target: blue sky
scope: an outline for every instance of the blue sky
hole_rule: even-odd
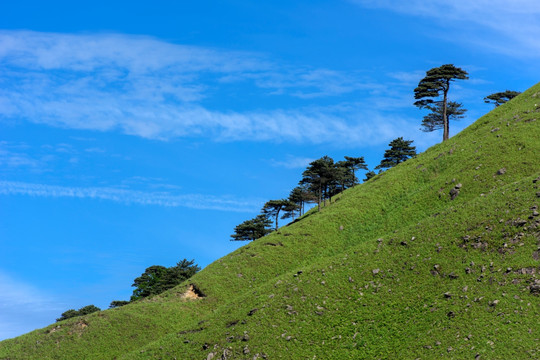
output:
[[[389,141],[400,136],[413,140],[420,152],[441,140],[441,133],[424,133],[419,130],[423,112],[413,106],[413,90],[429,68],[451,63],[468,71],[471,79],[454,83],[449,97],[468,108],[467,117],[451,125],[451,136],[493,108],[482,101],[486,95],[507,89],[523,91],[540,80],[540,5],[536,0],[420,1],[317,0],[293,1],[95,1],[83,4],[72,1],[21,1],[3,3],[0,15],[0,289],[0,340],[51,324],[64,310],[94,304],[105,309],[112,300],[129,299],[132,280],[152,265],[171,266],[185,257],[205,266],[243,244],[228,241],[235,225],[256,215],[266,200],[286,197],[309,162],[326,154],[339,160],[346,156],[364,156],[371,170],[378,164]]]

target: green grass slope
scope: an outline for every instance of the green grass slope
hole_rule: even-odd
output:
[[[210,265],[184,284],[159,296],[122,307],[64,321],[0,343],[0,359],[380,359],[430,359],[434,358],[527,359],[540,356],[540,237],[540,89],[538,84],[510,102],[496,109],[453,138],[337,197],[319,213],[311,212],[299,221],[241,248]],[[190,284],[195,284],[206,297],[188,300],[183,295]],[[457,185],[460,193],[452,200],[449,194]]]

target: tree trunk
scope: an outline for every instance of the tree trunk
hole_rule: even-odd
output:
[[[447,95],[449,88],[449,80],[447,80],[447,85],[445,89],[443,91],[444,95],[443,102],[443,141],[448,140],[449,136],[449,127],[447,113]]]
[[[318,210],[320,213],[321,208],[322,194],[322,183],[320,183],[319,186],[318,206]]]

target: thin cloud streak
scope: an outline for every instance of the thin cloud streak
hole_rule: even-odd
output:
[[[9,181],[0,181],[0,195],[22,195],[38,197],[67,198],[85,198],[111,201],[128,205],[132,204],[145,205],[153,205],[167,207],[184,207],[201,210],[212,210],[242,212],[252,212],[257,211],[260,207],[261,201],[253,199],[235,199],[231,197],[224,196],[220,197],[216,196],[196,194],[174,194],[167,192],[148,192],[108,187],[72,187],[29,183]]]
[[[288,156],[287,156],[286,160],[276,160],[274,159],[270,160],[271,165],[275,167],[281,167],[289,169],[305,168],[306,167],[312,162],[315,160],[314,158],[300,157],[290,155]]]
[[[500,0],[478,0],[474,1],[464,0],[445,1],[441,0],[426,1],[422,0],[412,0],[404,2],[389,0],[350,0],[351,2],[364,7],[385,9],[395,12],[434,19],[439,22],[441,28],[454,28],[453,38],[448,38],[445,31],[439,35],[449,41],[457,41],[484,48],[488,50],[514,57],[522,57],[537,58],[540,53],[540,24],[538,20],[540,16],[540,3],[535,0],[516,0],[512,1]]]

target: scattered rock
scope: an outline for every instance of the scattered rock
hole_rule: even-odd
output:
[[[372,274],[375,275],[379,273],[380,271],[381,270],[377,268],[377,269],[372,270]]]
[[[496,173],[496,175],[501,175],[505,174],[507,170],[505,169],[507,168],[502,167],[504,168],[499,169]]]
[[[246,355],[250,353],[250,351],[248,347],[249,346],[245,346],[243,349],[243,354],[244,354]]]
[[[449,193],[451,198],[451,200],[453,200],[459,195],[462,185],[463,184],[459,183],[455,185],[454,188],[451,189]]]
[[[499,128],[495,128],[491,130],[491,133],[496,132],[500,130]]]
[[[250,316],[251,316],[260,309],[257,308],[253,308],[255,309],[250,310],[247,315]]]
[[[530,285],[530,293],[536,295],[540,295],[540,280],[534,280],[534,283]]]
[[[453,295],[449,292],[447,292],[443,294],[444,298],[451,298],[452,296]]]

